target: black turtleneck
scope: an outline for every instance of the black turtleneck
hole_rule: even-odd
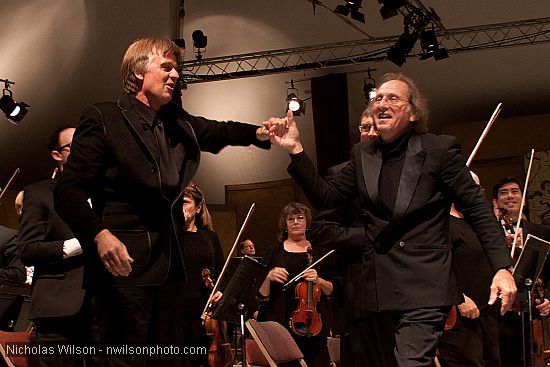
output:
[[[400,178],[404,164],[405,156],[409,140],[415,130],[412,126],[409,130],[392,142],[384,143],[380,140],[379,148],[382,154],[382,165],[378,183],[379,187],[379,193],[381,201],[385,204],[387,210],[386,212],[388,219],[392,217],[399,185]]]

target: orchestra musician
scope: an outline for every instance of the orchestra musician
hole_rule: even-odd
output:
[[[398,73],[389,73],[381,78],[373,106],[374,121],[379,135],[377,139],[356,144],[352,152],[352,159],[338,174],[326,180],[322,179],[305,153],[299,138],[299,132],[291,112],[287,113],[288,132],[282,136],[273,133],[271,141],[292,153],[288,171],[301,187],[311,203],[318,209],[327,209],[340,205],[355,197],[359,198],[365,231],[365,238],[344,235],[352,229],[338,228],[338,224],[326,224],[335,228],[333,247],[345,245],[362,250],[362,274],[364,283],[356,297],[362,306],[362,313],[377,312],[387,313],[394,318],[394,353],[399,366],[431,366],[435,357],[437,342],[443,331],[447,315],[452,305],[461,302],[452,268],[450,249],[448,242],[448,218],[451,202],[455,202],[477,234],[495,273],[492,283],[489,303],[493,304],[501,296],[501,313],[505,312],[515,299],[516,287],[510,270],[511,258],[504,244],[504,237],[481,190],[471,178],[456,138],[427,133],[427,108],[424,100],[412,79]],[[365,339],[350,340],[359,345],[376,342]],[[271,123],[280,120],[272,117]]]
[[[529,340],[523,341],[522,335],[529,336],[528,328],[522,332],[522,315],[518,313],[518,309],[507,313],[499,319],[499,326],[501,361],[503,367],[521,365],[525,349],[525,359],[529,361]],[[504,177],[493,187],[492,196],[493,205],[497,215],[506,215],[506,221],[502,221],[502,229],[506,236],[506,244],[511,248],[515,230],[520,211],[523,193],[522,185],[518,179],[511,177]],[[550,241],[550,226],[533,223],[522,217],[516,243],[515,259],[520,254],[522,245],[527,235],[531,234],[545,240]],[[550,302],[546,297],[542,300],[535,299],[535,308],[542,317],[550,314]],[[550,276],[550,265],[547,260],[543,268],[541,276],[545,282],[545,295],[550,294],[550,284],[548,280]],[[522,298],[518,296],[518,300],[523,303],[527,300],[524,294]]]
[[[311,213],[308,207],[300,203],[290,203],[282,209],[278,222],[279,233],[277,242],[266,250],[262,258],[262,262],[271,269],[259,290],[261,297],[269,297],[267,304],[262,307],[258,317],[259,321],[276,321],[289,329],[301,350],[308,366],[329,366],[329,360],[326,336],[326,325],[322,324],[322,330],[317,336],[298,335],[290,328],[289,321],[294,312],[298,309],[300,302],[296,299],[295,288],[302,282],[294,283],[285,290],[283,285],[292,279],[307,267],[311,260],[316,260],[320,255],[311,244],[306,235],[311,222]],[[333,292],[333,285],[329,278],[331,271],[330,256],[304,273],[300,280],[310,282],[320,288],[321,299],[316,305],[316,312],[320,315],[321,323],[326,313],[326,296]],[[308,253],[308,249],[312,249],[313,254]]]
[[[334,329],[336,334],[340,336],[340,353],[342,365],[349,367],[353,366],[362,367],[367,363],[371,367],[387,367],[394,366],[393,348],[391,343],[384,343],[383,340],[391,340],[393,336],[393,320],[385,315],[368,315],[365,321],[361,311],[361,302],[357,302],[356,296],[363,285],[363,281],[360,275],[362,270],[362,249],[347,249],[343,243],[335,254],[335,265],[337,276],[333,277],[335,285],[335,292],[333,296],[335,315]],[[320,211],[315,215],[312,225],[312,240],[319,247],[330,245],[332,236],[330,232],[332,228],[325,224],[336,222],[343,226],[354,228],[351,233],[361,239],[365,237],[359,202],[356,198],[346,204],[334,209]],[[371,104],[361,113],[359,129],[361,142],[376,138],[378,134],[374,125]],[[371,343],[364,345],[355,344],[351,345],[348,339],[356,337],[356,333],[367,332],[365,338],[373,340],[380,340],[380,343]],[[345,163],[327,168],[327,176],[334,175],[346,165]],[[369,324],[367,328],[359,329],[355,326]]]
[[[498,337],[498,304],[489,305],[489,288],[494,274],[489,263],[483,253],[483,249],[475,233],[464,219],[464,215],[452,205],[449,226],[454,268],[460,290],[464,297],[464,302],[457,305],[457,320],[451,329],[445,330],[438,344],[439,360],[442,366],[455,367],[465,366],[478,367],[500,367],[500,359]],[[480,185],[479,178],[474,172],[470,172],[476,184]]]
[[[32,282],[32,294],[29,318],[35,322],[37,344],[63,345],[86,345],[97,341],[97,323],[93,322],[92,296],[84,285],[84,269],[85,259],[80,242],[55,211],[53,200],[53,190],[59,179],[55,177],[28,185],[24,188],[24,192],[18,244],[22,253],[22,260],[25,265],[34,267]],[[52,131],[48,144],[48,149],[59,173],[63,171],[71,152],[72,141],[75,130],[74,126],[65,124],[57,127]],[[101,365],[99,356],[71,355],[66,356],[39,354],[38,359],[39,366],[68,366]]]
[[[183,195],[182,216],[184,224],[184,230],[181,236],[182,257],[188,280],[184,288],[176,291],[184,293],[180,303],[182,320],[181,327],[182,337],[181,341],[182,345],[201,347],[210,350],[210,340],[207,334],[201,318],[203,308],[208,300],[211,289],[205,283],[203,270],[208,269],[208,275],[212,281],[216,280],[224,264],[223,251],[218,236],[214,231],[212,221],[202,192],[196,184],[192,183],[185,188]],[[208,366],[208,354],[194,354],[189,356],[190,366],[195,367]],[[222,294],[218,291],[212,298],[213,303],[219,301]]]

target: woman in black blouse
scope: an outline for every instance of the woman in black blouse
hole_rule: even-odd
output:
[[[308,265],[308,249],[312,249],[312,245],[307,238],[306,234],[311,222],[311,213],[308,207],[299,203],[289,203],[281,212],[279,219],[279,242],[268,248],[262,259],[263,263],[271,269],[268,274],[260,289],[260,294],[264,297],[269,297],[269,300],[260,313],[259,317],[260,321],[270,320],[275,321],[290,329],[289,322],[293,312],[298,308],[299,304],[295,297],[295,283],[287,291],[283,291],[283,285],[305,269]],[[328,366],[329,360],[326,342],[326,330],[325,326],[317,336],[306,337],[297,335],[290,331],[305,357],[308,366]],[[321,301],[317,303],[317,312],[321,314],[321,319],[326,312],[326,296],[333,293],[333,285],[326,277],[330,275],[329,262],[325,260],[303,274],[302,280],[310,281],[319,286],[322,294]],[[313,250],[313,262],[322,255]]]
[[[187,280],[186,287],[182,291],[184,295],[182,315],[182,324],[183,336],[182,345],[190,347],[205,347],[207,352],[210,346],[210,341],[206,334],[206,330],[202,322],[201,314],[212,290],[207,287],[203,278],[203,270],[208,269],[211,273],[210,277],[215,280],[223,267],[223,254],[218,235],[213,230],[212,221],[205,202],[203,193],[193,182],[184,190],[182,210],[184,225],[183,240],[181,244],[182,254]],[[188,355],[192,367],[208,366],[208,354]],[[217,302],[221,297],[222,293],[218,292],[213,296],[213,301]]]

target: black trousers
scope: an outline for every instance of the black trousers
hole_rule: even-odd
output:
[[[172,265],[167,278],[161,285],[147,286],[111,286],[98,289],[98,312],[102,332],[101,336],[102,344],[111,348],[109,353],[105,353],[106,366],[113,367],[142,367],[161,366],[188,367],[188,356],[196,351],[192,346],[182,346],[185,325],[182,296],[185,288],[185,278],[181,263],[176,262]]]
[[[353,320],[350,330],[350,341],[354,366],[389,366],[410,367],[433,366],[438,341],[443,332],[447,315],[451,306],[439,308],[426,308],[395,312],[384,312],[368,314],[368,317]],[[389,349],[393,349],[394,359],[389,356]]]

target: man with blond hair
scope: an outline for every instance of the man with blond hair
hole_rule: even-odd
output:
[[[216,153],[228,145],[246,146],[252,144],[262,148],[270,148],[266,130],[261,127],[232,121],[221,122],[193,116],[172,101],[178,78],[179,47],[167,38],[141,38],[130,45],[122,61],[121,71],[125,93],[116,101],[93,104],[84,110],[75,134],[71,156],[55,192],[55,204],[58,211],[77,236],[90,260],[90,277],[96,292],[104,343],[118,346],[173,346],[181,340],[182,298],[186,285],[186,272],[182,256],[180,232],[183,228],[182,209],[182,192],[198,169],[201,150]],[[184,346],[178,345],[181,355],[144,356],[131,354],[107,355],[110,365],[121,366],[179,365],[184,363]]]

